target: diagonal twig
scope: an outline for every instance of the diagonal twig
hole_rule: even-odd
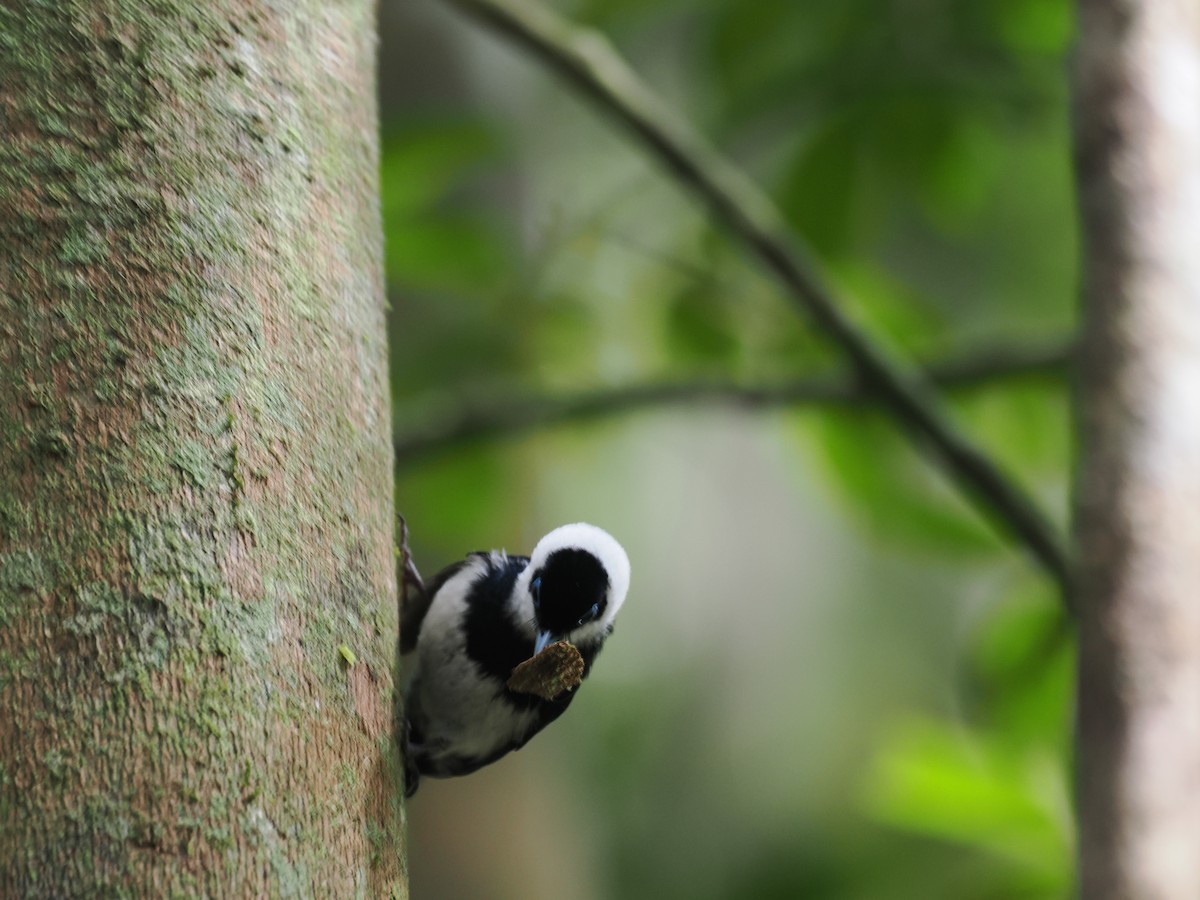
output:
[[[985,516],[1027,548],[1067,592],[1069,560],[1061,536],[1032,499],[951,421],[929,381],[922,373],[895,356],[849,317],[771,200],[758,187],[645,86],[609,43],[596,31],[578,27],[531,0],[447,0],[525,48],[599,104],[602,109],[631,131],[676,177],[709,205],[718,221],[739,239],[785,287],[791,300],[845,352],[861,381],[962,489]]]

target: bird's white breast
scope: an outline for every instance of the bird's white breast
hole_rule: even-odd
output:
[[[499,747],[523,739],[533,725],[536,717],[535,711],[516,709],[503,698],[505,685],[484,675],[466,653],[466,636],[462,628],[472,584],[487,573],[488,560],[475,557],[443,585],[434,599],[422,626],[416,650],[416,666],[411,689],[416,692],[423,715],[423,738],[427,753],[443,747],[455,756],[486,756]]]

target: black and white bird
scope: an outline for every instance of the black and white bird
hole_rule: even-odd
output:
[[[530,557],[508,555],[502,551],[476,553],[438,573],[423,589],[425,612],[416,635],[404,635],[405,668],[412,673],[405,701],[407,793],[415,792],[420,776],[448,777],[468,774],[521,747],[568,708],[575,694],[571,690],[552,700],[512,690],[506,685],[515,668],[555,641],[570,641],[582,655],[585,678],[609,634],[629,588],[630,564],[624,549],[610,534],[590,524],[578,523],[556,528],[539,541]]]

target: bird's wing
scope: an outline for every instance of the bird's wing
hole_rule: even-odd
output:
[[[400,581],[400,653],[405,656],[416,648],[422,624],[433,600],[438,592],[448,581],[468,564],[469,559],[457,562],[441,570],[427,583],[402,577]],[[401,548],[402,555],[407,555],[407,548]]]

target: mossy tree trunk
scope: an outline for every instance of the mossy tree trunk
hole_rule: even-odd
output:
[[[0,5],[0,896],[383,896],[405,893],[397,762],[391,739],[391,668],[395,635],[390,446],[377,189],[373,5],[366,0],[28,0]]]

